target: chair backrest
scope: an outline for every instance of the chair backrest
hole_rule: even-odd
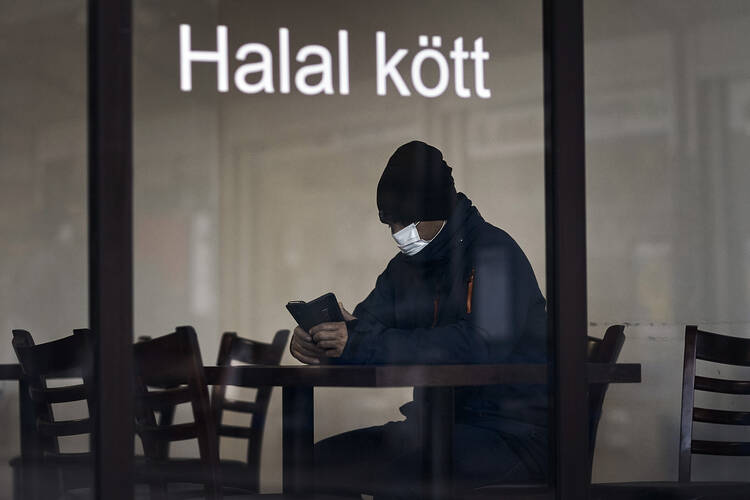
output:
[[[58,437],[80,435],[90,435],[92,426],[92,413],[94,406],[90,398],[95,394],[92,389],[93,361],[93,344],[89,330],[76,330],[75,334],[58,340],[36,345],[30,333],[25,330],[13,330],[13,347],[20,363],[23,375],[29,387],[29,395],[34,405],[37,433],[44,453],[59,453]],[[88,418],[64,421],[55,421],[51,404],[76,402],[86,401],[89,413]],[[73,385],[47,388],[47,379],[64,379],[66,378],[82,379],[83,383]]]
[[[93,387],[93,337],[88,329],[78,329],[73,335],[57,340],[37,345],[27,330],[13,330],[12,344],[21,367],[23,377],[29,389],[29,394],[32,404],[36,434],[30,451],[30,458],[60,464],[66,458],[75,459],[79,462],[91,453],[91,436],[95,407],[95,391]],[[62,420],[55,419],[52,404],[72,403],[86,401],[88,416],[80,419]],[[89,440],[89,453],[61,453],[59,439],[66,436],[86,436]],[[56,485],[62,489],[80,487],[79,481],[62,469],[62,474],[55,478],[62,483]],[[83,383],[75,383],[63,386],[48,387],[47,382],[53,379],[81,379]]]
[[[625,340],[624,325],[612,325],[606,330],[602,339],[594,337],[588,337],[588,346],[587,361],[594,363],[616,363]],[[589,432],[589,446],[590,470],[593,463],[597,431],[602,412],[603,404],[607,389],[609,384],[589,384],[589,417],[590,421]]]
[[[218,436],[248,439],[247,460],[250,483],[259,481],[259,468],[263,434],[272,387],[258,387],[254,401],[246,401],[226,398],[226,384],[213,386],[212,399],[212,406],[218,427]],[[229,366],[234,362],[264,365],[279,365],[289,337],[289,330],[278,330],[270,344],[240,337],[234,332],[225,332],[222,337],[217,360],[217,366]],[[249,426],[226,425],[221,423],[224,410],[243,413],[252,415]]]
[[[699,422],[728,425],[741,425],[750,427],[750,412],[711,409],[694,406],[694,394],[695,390],[717,393],[741,395],[750,395],[750,380],[733,380],[696,376],[696,359],[729,365],[750,367],[750,339],[728,336],[699,330],[696,325],[687,325],[685,332],[685,340],[679,461],[679,482],[688,482],[691,478],[691,454],[725,455],[730,456],[750,456],[750,442],[694,440],[692,436],[693,422]]]
[[[141,438],[146,457],[157,462],[167,459],[168,444],[173,441],[197,439],[199,448],[200,458],[206,468],[205,472],[211,480],[206,486],[208,498],[220,498],[220,482],[218,450],[215,435],[215,428],[197,336],[193,327],[181,326],[174,333],[146,341],[139,342],[134,345],[134,364],[136,395],[136,431]],[[179,424],[157,425],[155,414],[165,408],[173,408],[180,403],[191,403],[193,421]],[[185,482],[190,482],[190,478],[186,478]]]

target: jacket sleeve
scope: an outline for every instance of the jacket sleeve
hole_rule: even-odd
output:
[[[360,342],[368,340],[368,335],[359,332],[384,331],[395,324],[393,288],[389,273],[390,267],[389,265],[384,272],[377,278],[375,287],[365,299],[354,308],[353,314],[357,319],[347,322],[348,338],[347,343],[341,357],[337,358],[330,358],[329,362],[333,364],[362,364],[367,362],[358,353],[360,349]]]
[[[355,315],[358,319],[348,324],[349,340],[339,362],[349,364],[405,364],[494,363],[502,362],[510,355],[524,323],[527,310],[530,285],[515,250],[508,245],[477,250],[475,257],[475,274],[471,313],[465,313],[454,323],[431,328],[401,329],[393,327],[393,294],[387,276],[380,275],[374,291],[355,310]]]

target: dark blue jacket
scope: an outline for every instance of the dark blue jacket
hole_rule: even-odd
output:
[[[442,231],[419,253],[411,257],[401,253],[395,256],[378,278],[374,289],[353,311],[357,319],[347,323],[349,339],[342,356],[335,362],[349,364],[460,364],[483,363],[547,363],[546,317],[545,302],[530,264],[522,250],[508,234],[486,222],[465,195],[459,193],[457,205]],[[547,426],[548,397],[545,385],[500,385],[457,388],[455,394],[457,420],[483,422],[499,429],[514,429],[514,422]],[[408,418],[415,407],[412,403],[401,408]]]

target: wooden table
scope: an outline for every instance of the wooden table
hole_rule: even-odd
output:
[[[506,364],[502,365],[402,365],[380,366],[287,366],[270,367],[260,366],[205,367],[208,385],[228,384],[245,387],[282,386],[283,408],[283,487],[285,493],[306,494],[314,487],[314,478],[310,473],[313,467],[314,387],[423,387],[427,409],[423,416],[424,440],[423,453],[427,484],[426,498],[450,498],[452,491],[452,446],[454,387],[502,384],[542,384],[548,382],[547,365]],[[641,364],[605,364],[589,363],[587,367],[589,383],[636,383],[641,381]],[[29,433],[33,432],[28,394],[20,375],[20,367],[15,364],[0,364],[0,380],[18,380],[21,418],[21,448],[23,456],[29,445]]]
[[[283,393],[282,439],[283,455],[283,488],[285,493],[300,494],[309,493],[314,487],[313,465],[314,387],[420,387],[424,388],[426,410],[421,421],[424,431],[423,457],[426,477],[425,498],[452,498],[452,439],[454,416],[454,387],[502,384],[543,384],[548,382],[546,365],[509,364],[504,365],[422,365],[360,366],[288,366],[270,367],[254,366],[206,367],[206,376],[209,384],[228,384],[247,387],[270,386],[281,386]],[[589,363],[589,383],[640,382],[640,364],[620,364],[614,365]]]

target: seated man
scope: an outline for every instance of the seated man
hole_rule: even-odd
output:
[[[323,323],[307,332],[297,326],[290,347],[292,354],[303,363],[317,363],[326,356],[335,364],[408,364],[547,363],[545,301],[526,255],[508,234],[486,222],[464,194],[456,192],[451,172],[438,149],[416,140],[398,148],[388,162],[376,190],[380,220],[388,225],[400,251],[377,279],[374,290],[354,310],[353,316],[344,310],[345,322]],[[459,488],[470,488],[492,483],[545,480],[548,464],[548,397],[545,385],[499,385],[478,387],[461,387],[455,389],[454,477]],[[399,408],[406,420],[337,435],[315,444],[315,483],[320,490],[374,494],[379,498],[410,498],[420,496],[421,453],[418,411],[419,393],[415,389],[415,400]]]

